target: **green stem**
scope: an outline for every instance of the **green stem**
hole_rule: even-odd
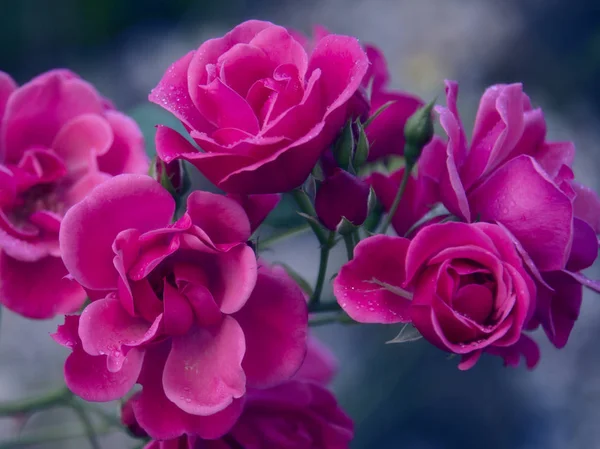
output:
[[[69,402],[73,395],[65,386],[36,398],[31,398],[18,401],[7,402],[0,405],[0,417],[31,413],[61,405],[68,405]]]
[[[67,432],[64,431],[64,425],[63,425],[47,431],[40,431],[30,435],[21,436],[17,438],[0,442],[0,449],[15,449],[38,445],[45,445],[49,443],[56,442],[85,437],[86,433],[80,430]],[[112,431],[108,426],[105,426],[94,429],[95,434],[98,435],[111,433]]]
[[[305,224],[289,229],[281,233],[276,234],[268,237],[264,239],[260,239],[257,241],[259,250],[267,248],[273,244],[290,237],[303,233],[309,229],[309,226]]]
[[[335,231],[330,231],[328,236],[325,241],[321,246],[320,253],[320,257],[319,268],[316,285],[315,286],[313,295],[310,301],[311,304],[317,304],[319,303],[325,280],[329,256],[331,248],[335,245]]]
[[[76,401],[72,401],[70,405],[73,410],[78,416],[84,430],[85,435],[89,441],[90,445],[93,449],[102,449],[97,438],[96,431],[91,421],[88,416],[84,407],[82,404]]]
[[[404,169],[403,176],[399,187],[391,207],[387,214],[380,233],[385,234],[397,210],[405,190],[412,171],[413,166],[407,164]]]
[[[299,189],[294,189],[291,193],[299,208],[301,212],[315,219],[315,221],[311,220],[307,220],[308,225],[310,226],[318,240],[322,247],[327,242],[327,238],[326,233],[322,227],[318,224],[317,219],[317,215],[314,207],[305,192]]]
[[[345,244],[348,261],[352,260],[353,258],[354,249],[355,245],[354,235],[353,233],[349,233],[342,236]]]

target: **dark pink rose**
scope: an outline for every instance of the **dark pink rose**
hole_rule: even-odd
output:
[[[166,163],[178,157],[191,162],[214,184],[229,193],[276,193],[290,190],[302,184],[322,154],[334,140],[349,115],[348,101],[358,89],[368,66],[368,58],[355,38],[328,34],[317,41],[309,57],[303,45],[286,29],[267,22],[252,20],[240,24],[222,38],[211,39],[173,64],[150,95],[150,100],[174,114],[184,125],[203,152],[199,151],[185,139],[169,128],[159,126],[156,138],[157,153]]]
[[[265,388],[289,379],[298,369],[304,357],[306,348],[307,309],[303,293],[281,268],[271,268],[260,262],[247,244],[251,231],[251,224],[242,206],[228,197],[196,190],[188,197],[186,213],[178,220],[172,223],[176,203],[169,193],[147,175],[120,175],[100,185],[65,215],[60,233],[61,250],[68,271],[84,288],[98,293],[78,318],[69,316],[54,338],[73,350],[65,365],[65,382],[73,392],[89,401],[108,401],[123,397],[137,382],[144,387],[133,407],[139,423],[153,438],[170,439],[186,433],[195,433],[205,438],[216,438],[227,432],[239,415],[247,387]]]
[[[491,86],[483,95],[475,121],[473,136],[469,146],[456,106],[458,87],[455,82],[446,82],[447,107],[437,107],[441,124],[449,138],[445,153],[441,151],[437,158],[430,158],[428,163],[441,165],[439,190],[444,204],[451,213],[467,221],[481,220],[501,223],[518,240],[540,271],[554,271],[564,269],[568,258],[573,240],[574,203],[576,194],[571,167],[575,150],[572,142],[547,142],[546,137],[546,124],[541,110],[532,108],[530,100],[523,92],[520,84]]]
[[[309,346],[307,357],[301,369],[293,379],[271,388],[259,390],[253,389],[248,391],[243,411],[234,427],[224,436],[216,440],[206,440],[194,435],[183,436],[175,440],[163,441],[152,441],[144,449],[237,449],[242,448],[265,449],[348,449],[353,436],[353,424],[351,419],[340,409],[334,396],[325,387],[325,383],[331,378],[332,364],[331,355],[313,341]]]
[[[60,258],[58,235],[61,220],[67,210],[81,199],[96,185],[120,173],[142,173],[147,171],[148,165],[142,134],[133,120],[114,109],[91,85],[68,70],[53,70],[37,77],[20,87],[6,74],[0,71],[0,300],[3,305],[15,312],[30,318],[49,318],[57,314],[73,312],[81,306],[86,296],[82,288],[65,277],[67,272]]]
[[[334,292],[342,308],[354,319],[361,322],[382,323],[411,322],[424,337],[439,348],[463,356],[458,368],[467,369],[473,366],[484,351],[504,356],[508,364],[513,364],[515,354],[524,354],[528,367],[534,367],[539,356],[537,346],[521,333],[535,308],[536,289],[510,236],[499,226],[486,223],[471,224],[450,222],[423,227],[412,240],[382,235],[371,237],[362,241],[355,249],[355,258],[343,267],[334,281]]]
[[[368,45],[364,48],[371,64],[363,82],[363,87],[371,87],[370,105],[370,115],[374,114],[382,106],[389,102],[394,102],[374,120],[365,130],[370,144],[370,148],[368,160],[373,161],[388,155],[403,155],[405,142],[404,133],[404,127],[407,120],[416,110],[423,106],[424,102],[419,98],[404,92],[389,90],[388,85],[390,77],[385,58],[382,52],[374,46]]]

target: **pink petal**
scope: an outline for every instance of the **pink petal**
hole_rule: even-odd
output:
[[[171,351],[166,361],[163,376],[163,384],[166,396],[176,405],[185,412],[203,416],[211,415],[225,409],[235,399],[244,396],[246,380],[241,364],[245,351],[245,341],[243,331],[235,319],[226,316],[221,325],[213,328],[194,328],[187,336],[173,337]]]
[[[227,196],[232,199],[242,206],[246,213],[250,222],[251,232],[254,233],[273,209],[277,206],[281,199],[281,195],[277,194],[251,195],[235,195],[231,194]]]
[[[233,248],[227,252],[219,255],[215,260],[217,273],[211,280],[211,291],[222,312],[228,314],[234,313],[242,308],[250,296],[256,284],[257,273],[256,269],[257,265],[256,256],[253,251],[249,246],[243,244]]]
[[[105,117],[112,129],[114,137],[113,144],[109,150],[98,158],[98,166],[101,171],[115,176],[122,173],[130,173],[147,174],[149,166],[149,160],[145,150],[144,138],[138,125],[133,119],[117,111],[110,110],[105,113]]]
[[[110,372],[116,372],[122,369],[130,348],[134,348],[153,339],[156,335],[163,316],[158,316],[154,323],[150,323],[143,319],[129,315],[122,306],[118,298],[114,295],[110,295],[103,299],[93,301],[82,312],[79,323],[79,335],[81,339],[83,349],[88,355],[95,356],[106,355],[107,367]]]
[[[50,256],[42,258],[34,262],[18,261],[0,251],[0,302],[6,307],[12,311],[28,318],[39,319],[47,319],[59,314],[73,313],[82,306],[87,296],[84,290],[74,281],[66,278],[68,273],[60,258]]]
[[[163,345],[148,351],[140,377],[140,382],[143,386],[142,392],[134,398],[132,406],[138,423],[146,430],[151,437],[159,439],[169,439],[176,438],[184,434],[195,434],[202,438],[211,439],[220,437],[230,429],[241,414],[243,406],[243,400],[236,399],[224,410],[208,416],[200,416],[187,413],[166,397],[162,383],[162,375],[168,353],[168,346]]]
[[[241,96],[245,98],[251,86],[256,80],[271,77],[276,66],[270,59],[266,52],[260,48],[251,44],[242,44],[240,43],[235,45],[230,49],[219,57],[220,73],[220,77],[223,82]]]
[[[393,287],[402,287],[404,282],[405,258],[409,244],[407,239],[382,235],[377,235],[363,240],[356,246],[353,259],[341,268],[333,284],[334,295],[342,308],[356,321],[368,323],[393,323],[410,321],[408,314],[409,300],[392,292],[381,285],[382,282]]]
[[[164,329],[167,334],[172,336],[179,335],[185,335],[190,329],[194,322],[194,312],[186,297],[174,287],[165,279],[163,292],[164,314]]]
[[[71,174],[77,174],[82,170],[86,170],[91,156],[98,156],[106,153],[113,143],[113,132],[108,122],[102,116],[91,114],[83,114],[67,122],[60,130],[54,139],[52,146],[54,150],[64,161],[68,169]]]
[[[250,41],[250,45],[257,47],[263,50],[269,59],[275,67],[286,64],[291,64],[297,67],[300,77],[303,79],[307,70],[308,61],[308,57],[302,45],[291,36],[287,29],[279,26],[271,26],[261,31]]]
[[[472,213],[486,221],[496,221],[503,224],[521,243],[541,271],[561,270],[565,266],[570,250],[572,238],[572,225],[573,209],[570,201],[546,175],[538,164],[530,156],[519,156],[505,164],[469,195]]]
[[[197,109],[193,103],[188,88],[188,69],[193,58],[199,54],[192,51],[178,60],[168,69],[159,83],[152,91],[149,96],[149,100],[170,112],[189,128],[208,132],[214,129],[214,126],[209,123]]]
[[[57,333],[52,336],[56,342],[73,350],[72,354],[67,358],[64,368],[65,383],[71,391],[85,400],[93,402],[106,402],[122,398],[134,386],[142,367],[144,353],[135,349],[129,352],[121,370],[113,373],[107,370],[106,356],[91,356],[83,350],[77,331],[79,324],[79,316],[65,316],[65,325],[59,326]]]
[[[203,191],[194,191],[189,196],[187,200],[187,212],[191,218],[193,224],[201,228],[210,238],[213,243],[218,244],[235,244],[245,242],[250,238],[251,232],[250,223],[246,214],[242,206],[235,201],[225,196]]]
[[[254,135],[259,132],[259,125],[258,120],[252,109],[244,98],[217,78],[207,85],[199,86],[196,93],[192,98],[201,114],[212,124],[219,128],[237,128]]]
[[[330,34],[319,40],[310,58],[307,74],[311,74],[316,70],[321,70],[321,76],[319,80],[321,85],[322,99],[323,103],[328,106],[327,114],[331,114],[334,110],[346,103],[358,88],[369,66],[368,57],[355,38]]]
[[[270,269],[263,265],[260,269],[255,289],[246,304],[235,316],[245,335],[246,351],[242,365],[247,378],[248,386],[266,388],[288,379],[298,370],[306,354],[306,345],[308,314],[304,294],[295,282],[282,270]]]
[[[4,116],[2,120],[2,134],[0,138],[5,146],[5,159],[10,162],[16,162],[20,153],[29,147],[36,145],[50,147],[55,136],[63,125],[75,117],[86,113],[102,114],[103,108],[101,98],[92,86],[68,71],[56,70],[44,73],[14,91],[7,102]]]
[[[95,290],[116,289],[118,275],[113,265],[114,254],[111,247],[114,240],[121,231],[132,228],[144,232],[168,226],[175,209],[175,204],[172,196],[150,177],[139,175],[120,175],[101,184],[84,199],[68,211],[63,220],[59,237],[63,259],[70,273],[85,287]]]
[[[566,269],[575,272],[588,268],[592,265],[598,256],[598,239],[596,233],[588,223],[576,217],[573,223],[573,242]]]
[[[187,71],[189,90],[193,98],[195,98],[195,90],[200,86],[208,82],[207,66],[216,64],[220,56],[238,43],[247,44],[261,31],[274,25],[269,22],[254,20],[248,20],[238,25],[222,37],[208,40],[203,43],[193,55]],[[191,126],[195,129],[202,129],[198,128]]]
[[[368,70],[363,80],[363,84],[366,88],[369,83],[372,79],[372,88],[373,92],[377,92],[383,87],[388,84],[390,77],[387,66],[387,62],[383,53],[380,49],[372,45],[365,45],[364,47],[370,63]]]
[[[459,370],[465,371],[471,369],[476,363],[479,359],[482,353],[482,350],[477,350],[470,353],[462,355],[461,360],[458,366]]]

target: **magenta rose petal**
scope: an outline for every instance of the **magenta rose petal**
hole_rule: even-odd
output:
[[[188,68],[194,56],[194,52],[192,51],[174,63],[167,71],[159,83],[152,91],[149,96],[149,100],[170,112],[187,126],[194,129],[206,131],[212,130],[215,127],[209,123],[196,108],[187,90]]]
[[[242,365],[247,378],[248,385],[252,387],[265,388],[289,379],[299,368],[305,356],[306,348],[308,314],[304,294],[292,279],[282,270],[272,269],[262,266],[259,270],[256,286],[244,307],[234,315],[244,333],[246,340],[246,351]]]
[[[169,352],[169,344],[163,344],[148,351],[145,358],[145,362],[140,375],[139,382],[143,386],[143,390],[133,400],[132,406],[137,420],[142,427],[154,438],[161,439],[169,439],[176,438],[185,433],[198,435],[202,438],[212,439],[220,437],[230,429],[241,414],[243,406],[243,399],[234,399],[231,404],[221,411],[208,416],[193,415],[185,412],[167,398],[163,389],[162,380],[162,371]]]
[[[338,363],[336,358],[329,348],[321,343],[316,337],[308,335],[306,356],[300,368],[294,376],[294,379],[309,380],[324,385],[328,384],[333,378],[338,369]]]
[[[497,221],[503,224],[521,243],[541,271],[559,270],[565,267],[571,246],[573,209],[569,199],[544,173],[540,166],[530,156],[520,156],[507,163],[495,172],[481,185],[469,195],[472,212],[483,220]]]
[[[113,254],[111,246],[118,233],[129,228],[135,228],[143,232],[168,225],[175,210],[175,204],[172,196],[150,177],[139,175],[120,175],[105,182],[99,186],[83,200],[68,211],[63,220],[59,237],[63,259],[69,271],[84,287],[96,290],[116,288],[118,274],[113,265]],[[153,208],[148,208],[146,204],[152,204]],[[79,256],[85,254],[85,259]]]
[[[245,341],[243,332],[236,320],[230,317],[224,317],[222,324],[211,329],[195,328],[185,336],[173,337],[171,350],[165,364],[163,382],[166,396],[181,409],[188,413],[205,416],[213,414],[225,409],[235,399],[244,396],[246,379],[241,365],[245,350]],[[208,365],[211,369],[207,370]]]
[[[53,256],[45,257],[33,262],[16,260],[0,251],[0,300],[5,307],[25,317],[37,319],[46,319],[59,314],[73,313],[81,307],[87,295],[83,289],[74,281],[66,278],[68,273],[61,259]]]
[[[107,355],[108,371],[115,372],[120,370],[127,357],[130,348],[138,346],[152,339],[157,333],[163,317],[159,315],[153,323],[137,317],[133,317],[126,312],[118,298],[114,295],[110,295],[103,299],[97,300],[88,305],[81,314],[79,322],[79,335],[81,339],[83,351],[93,356]],[[102,322],[102,326],[97,325]]]
[[[276,66],[264,50],[251,44],[239,43],[235,45],[221,56],[222,62],[220,65],[220,78],[225,84],[236,92],[242,97],[245,98],[252,84],[257,80],[267,78],[271,76]]]
[[[7,160],[14,163],[16,156],[28,147],[38,145],[50,147],[55,136],[64,123],[77,116],[83,114],[92,113],[101,115],[103,111],[101,99],[92,86],[68,71],[54,70],[43,74],[17,89],[10,97],[7,103],[3,120],[3,137]],[[30,132],[31,123],[43,123],[44,127],[38,127],[35,133]]]
[[[595,191],[588,187],[573,181],[572,186],[576,192],[576,197],[573,204],[575,216],[587,222],[594,230],[598,235],[600,232],[600,199],[598,195]]]
[[[69,121],[63,126],[54,139],[52,146],[56,153],[60,157],[66,162],[69,169],[72,173],[87,168],[90,159],[90,155],[101,155],[106,153],[110,148],[113,143],[113,132],[108,122],[103,117],[93,114],[82,114]]]
[[[265,53],[275,68],[285,64],[291,64],[298,68],[299,77],[304,78],[307,70],[308,62],[308,57],[304,48],[285,28],[278,26],[271,26],[261,31],[250,41],[250,45],[259,48]]]
[[[105,153],[98,158],[98,166],[99,170],[109,174],[115,176],[121,173],[133,173],[144,174],[148,172],[149,160],[146,154],[143,135],[136,122],[131,118],[120,112],[114,110],[110,110],[105,112],[105,117],[112,129],[114,138],[113,143],[109,151]]]
[[[355,321],[370,323],[393,323],[410,321],[409,312],[410,300],[393,292],[394,288],[402,288],[405,280],[404,275],[404,263],[409,241],[403,238],[380,235],[367,238],[356,246],[353,259],[342,267],[333,284],[334,294],[340,305]]]
[[[213,243],[217,244],[229,244],[242,242],[248,240],[251,234],[251,229],[249,220],[243,208],[240,204],[233,200],[224,196],[208,192],[194,191],[189,196],[187,200],[187,212],[191,219],[193,224],[200,227],[210,238]]]

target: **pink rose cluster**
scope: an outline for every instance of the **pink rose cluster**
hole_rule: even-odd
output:
[[[460,369],[472,368],[483,352],[501,356],[507,365],[518,365],[522,355],[528,367],[533,368],[539,360],[539,347],[525,332],[542,327],[551,343],[558,348],[565,346],[580,310],[584,285],[598,291],[598,285],[580,272],[591,266],[598,256],[600,201],[592,190],[575,181],[572,167],[575,151],[572,142],[551,142],[546,140],[546,123],[541,110],[534,108],[519,84],[492,86],[484,93],[477,112],[472,139],[469,145],[456,107],[458,88],[456,82],[446,82],[446,107],[437,106],[436,111],[446,136],[444,140],[436,137],[424,148],[417,166],[418,176],[410,176],[392,223],[399,236],[377,235],[361,241],[356,248],[355,258],[342,268],[334,283],[335,294],[342,308],[356,321],[374,323],[410,323],[430,342],[441,349],[461,356]],[[373,173],[369,179],[385,208],[389,211],[403,174],[403,169],[391,174]]]
[[[333,358],[308,335],[309,320],[319,312],[334,313],[334,321],[412,325],[430,344],[460,357],[459,369],[471,369],[484,353],[502,357],[506,365],[535,367],[541,355],[529,332],[541,327],[554,347],[563,348],[579,315],[584,286],[600,292],[600,284],[582,274],[597,258],[600,227],[600,201],[595,192],[573,179],[574,144],[547,141],[545,119],[518,84],[492,86],[483,93],[469,142],[457,109],[458,84],[446,82],[446,107],[427,105],[419,98],[390,88],[387,64],[380,50],[318,27],[313,39],[268,22],[250,20],[175,61],[148,98],[180,119],[187,136],[165,126],[157,126],[155,177],[146,175],[149,165],[139,127],[87,83],[67,70],[53,70],[18,88],[10,77],[0,72],[0,301],[8,308],[31,319],[67,314],[53,338],[71,351],[63,367],[66,384],[73,393],[90,402],[124,401],[122,420],[134,436],[152,438],[146,449],[310,449],[346,449],[353,436],[353,424],[326,387],[333,373]],[[258,255],[262,247],[253,238],[282,195],[292,196],[321,244],[318,280],[314,289],[292,268],[270,264]],[[332,282],[336,300],[321,301],[330,249],[343,240],[349,259]],[[189,184],[182,160],[194,166],[224,194],[185,190]],[[434,136],[434,121],[438,121],[444,135]]]

